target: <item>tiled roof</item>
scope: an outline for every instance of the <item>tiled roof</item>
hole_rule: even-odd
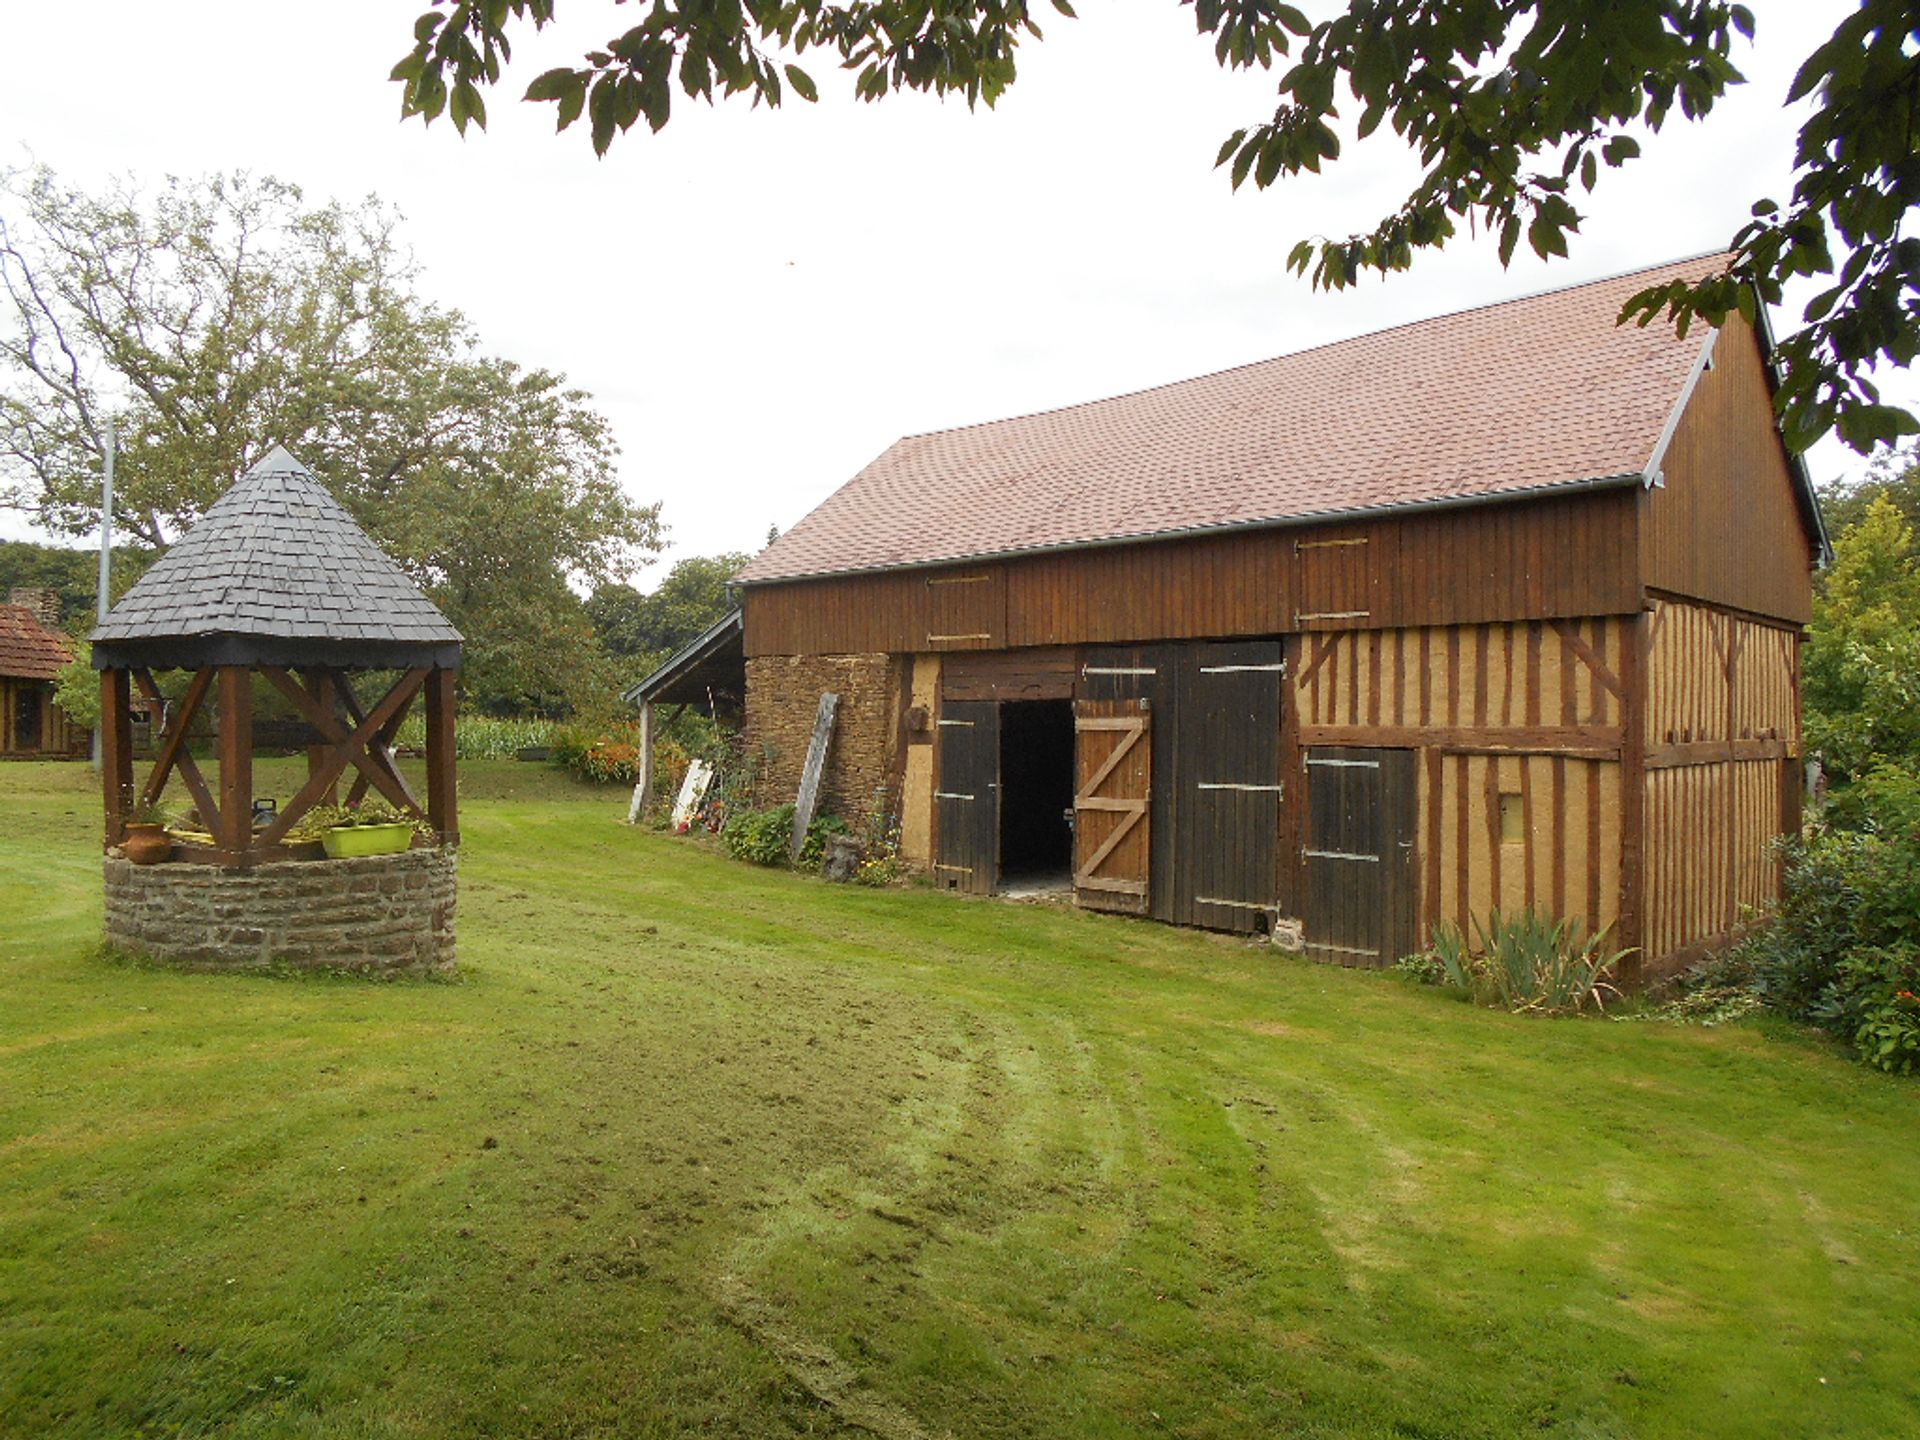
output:
[[[1127,396],[900,440],[754,559],[738,577],[749,583],[1167,535],[1195,529],[1279,523],[1435,501],[1476,499],[1639,473],[1646,468],[1709,331],[1701,325],[1679,340],[1670,324],[1616,325],[1625,299],[1664,278],[1719,273],[1727,257],[1711,255],[1419,322]]]
[[[127,592],[93,633],[93,640],[112,642],[230,634],[283,639],[444,644],[460,642],[460,634],[308,471],[282,447],[276,447],[230,487],[187,532]]]
[[[0,677],[37,680],[52,680],[75,657],[61,636],[46,628],[30,610],[22,606],[0,605]]]

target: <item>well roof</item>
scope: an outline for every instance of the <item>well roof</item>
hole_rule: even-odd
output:
[[[35,614],[26,607],[0,604],[0,678],[38,680],[53,680],[59,671],[73,660],[73,655],[63,638],[43,625]]]
[[[1681,339],[1667,323],[1617,325],[1625,300],[1662,279],[1720,273],[1728,257],[1714,254],[1440,317],[1113,399],[901,439],[747,565],[738,578],[749,583],[1152,538],[1199,530],[1289,523],[1432,503],[1471,503],[1637,476],[1648,469],[1710,332],[1703,324]]]
[[[93,632],[95,664],[277,664],[332,663],[373,667],[456,663],[462,637],[391,558],[372,541],[337,500],[284,448],[276,446],[232,485],[182,537],[134,584]]]

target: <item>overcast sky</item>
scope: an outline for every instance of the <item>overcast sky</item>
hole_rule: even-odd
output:
[[[0,163],[45,162],[72,184],[242,168],[299,182],[312,200],[378,195],[398,207],[431,297],[467,312],[490,351],[566,372],[615,422],[629,491],[662,502],[676,555],[759,548],[770,524],[786,528],[899,436],[1100,398],[1530,291],[1620,272],[1724,245],[1760,193],[1786,199],[1795,113],[1781,107],[1794,68],[1851,7],[1842,0],[1756,0],[1758,41],[1735,57],[1751,81],[1699,126],[1675,120],[1639,163],[1606,175],[1569,259],[1546,266],[1525,254],[1503,272],[1490,245],[1463,239],[1408,273],[1329,297],[1284,272],[1284,256],[1297,238],[1362,229],[1395,206],[1418,170],[1386,128],[1322,177],[1234,195],[1211,161],[1227,132],[1271,113],[1274,77],[1221,72],[1186,8],[1167,0],[1091,1],[1022,49],[1020,79],[995,112],[909,95],[858,105],[816,57],[819,105],[681,107],[661,136],[636,128],[596,162],[581,127],[555,137],[549,107],[517,103],[526,80],[633,24],[636,11],[600,0],[560,0],[561,25],[519,47],[484,134],[398,122],[398,87],[384,79],[425,0],[330,0],[322,6],[238,0],[69,0],[9,8],[0,42]],[[1810,456],[1817,480],[1861,464],[1831,440]],[[1920,388],[1897,376],[1888,393],[1911,407]],[[1775,322],[1794,329],[1797,304]]]

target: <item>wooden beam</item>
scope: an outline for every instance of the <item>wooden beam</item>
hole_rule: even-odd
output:
[[[639,735],[636,782],[632,793],[627,818],[629,826],[637,823],[651,797],[652,768],[654,736],[654,703],[649,700],[640,705],[638,728]]]
[[[435,667],[426,679],[427,791],[428,818],[444,846],[458,844],[456,762],[455,674],[451,669]]]
[[[1622,963],[1623,979],[1633,984],[1640,983],[1652,958],[1644,955],[1644,848],[1647,691],[1647,660],[1652,629],[1647,613],[1642,610],[1625,623],[1619,693],[1624,722],[1620,794],[1621,858],[1620,891],[1616,946],[1631,953]],[[1589,857],[1589,864],[1598,864],[1598,855]]]
[[[153,710],[168,716],[155,762],[144,787],[142,798],[148,803],[158,802],[172,771],[176,768],[207,825],[211,826],[218,808],[196,762],[186,747],[190,726],[215,678],[212,668],[203,668],[195,673],[178,707],[167,707],[149,671],[143,668],[134,670],[133,676]]]
[[[431,672],[426,666],[407,670],[350,735],[337,717],[320,706],[316,700],[288,671],[278,667],[262,667],[262,674],[295,705],[336,751],[321,772],[335,781],[349,762],[390,802],[425,819],[429,818],[394,771],[391,759],[378,760],[366,748],[386,732],[390,722],[395,728]],[[357,702],[350,698],[350,690],[343,686],[343,696],[353,713],[359,714]],[[314,775],[299,794],[317,795]],[[277,824],[269,832],[277,839],[285,828]]]
[[[1611,670],[1597,652],[1580,636],[1572,623],[1557,619],[1550,622],[1567,650],[1571,650],[1587,667],[1600,685],[1618,699],[1623,697],[1622,681]],[[1629,629],[1633,622],[1629,621]]]
[[[133,801],[132,741],[129,676],[125,669],[110,669],[101,671],[101,719],[102,782],[104,806],[104,846],[118,845],[124,834],[124,825]]]
[[[252,844],[252,692],[249,666],[221,666],[217,668],[218,702],[216,749],[219,771],[219,805],[211,826],[219,848],[231,852],[245,852]]]
[[[1786,740],[1777,738],[1735,740],[1711,740],[1659,745],[1647,749],[1644,764],[1647,771],[1704,764],[1783,759],[1788,753]]]
[[[1622,729],[1604,725],[1553,726],[1367,726],[1303,725],[1299,727],[1299,743],[1304,746],[1322,745],[1403,748],[1436,747],[1451,753],[1564,753],[1589,758],[1618,759],[1622,747]]]

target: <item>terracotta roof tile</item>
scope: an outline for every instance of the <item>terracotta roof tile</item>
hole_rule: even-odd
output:
[[[0,677],[51,681],[75,657],[61,635],[47,629],[31,611],[22,606],[0,605]]]
[[[1665,276],[1718,273],[1726,259],[1716,254],[1453,314],[1130,395],[900,440],[747,565],[738,578],[749,583],[1148,537],[1201,528],[1279,523],[1426,501],[1487,497],[1637,473],[1645,468],[1708,332],[1699,326],[1683,341],[1665,324],[1617,326],[1625,299]]]

